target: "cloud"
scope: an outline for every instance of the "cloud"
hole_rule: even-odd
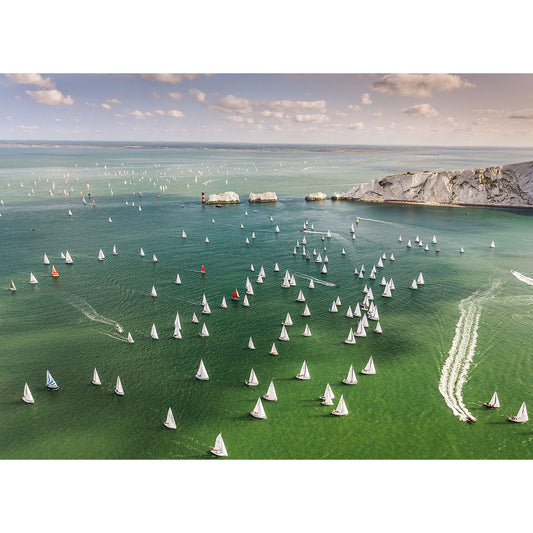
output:
[[[207,103],[207,98],[205,93],[197,89],[192,88],[189,91],[190,94],[195,97],[196,101],[200,103],[205,104]]]
[[[153,73],[149,74],[141,74],[141,78],[148,80],[161,82],[174,84],[178,84],[185,80],[185,79],[192,80],[199,76],[199,74],[182,74],[160,73]]]
[[[522,119],[529,120],[533,119],[533,109],[531,108],[527,108],[529,109],[524,109],[511,112],[507,115],[507,118],[516,119]]]
[[[34,101],[41,104],[57,106],[55,105],[73,105],[74,101],[70,95],[65,96],[59,91],[55,89],[47,90],[46,89],[33,91],[27,90],[26,89],[25,94],[29,95]]]
[[[136,119],[140,119],[143,120],[147,118],[153,117],[153,113],[149,112],[150,111],[144,112],[143,112],[139,110],[129,111],[128,115]]]
[[[348,105],[347,109],[351,111],[357,111],[355,112],[361,111],[361,109],[359,105],[355,105],[349,104],[351,105]]]
[[[360,122],[356,122],[354,123],[348,124],[347,128],[350,129],[360,130],[364,128],[364,124]]]
[[[101,107],[107,110],[110,110],[111,108],[111,106],[110,105],[106,103],[103,103],[102,102]]]
[[[476,87],[475,85],[457,75],[447,74],[388,74],[373,83],[371,88],[378,92],[391,95],[411,97],[431,97],[433,92],[442,91],[449,91],[459,89]]]
[[[423,117],[425,118],[436,117],[438,114],[437,110],[430,105],[426,103],[427,104],[422,104],[414,105],[400,110],[404,113],[414,116]]]
[[[249,100],[239,97],[234,96],[230,94],[222,97],[216,104],[209,107],[210,110],[216,110],[225,113],[232,113],[245,114],[251,112],[252,110]]]
[[[226,119],[236,123],[242,123],[244,122],[244,118],[242,116],[234,115],[229,115],[225,117]]]
[[[105,102],[109,104],[122,104],[120,103],[122,102],[115,98],[111,98],[113,99],[107,99]]]
[[[368,93],[366,93],[362,95],[361,100],[361,104],[364,105],[371,105],[373,102],[370,94]]]
[[[176,109],[172,109],[167,112],[167,116],[175,118],[181,118],[184,116],[183,112],[180,111]]]
[[[165,115],[165,111],[163,110],[156,110],[153,112],[157,115],[163,116]]]
[[[301,123],[315,123],[315,124],[328,122],[330,118],[326,115],[322,114],[296,114],[294,118],[296,122]]]
[[[265,109],[260,112],[261,116],[265,118],[274,118],[279,120],[283,119],[285,115],[282,111],[273,111],[269,109]]]
[[[271,110],[287,112],[300,113],[304,111],[312,111],[320,113],[327,113],[326,100],[306,101],[299,101],[285,99],[271,102],[266,107]]]
[[[6,76],[17,84],[32,85],[46,89],[55,89],[56,85],[50,78],[44,78],[39,74],[26,73],[28,74],[6,74]]]
[[[18,127],[24,130],[27,130],[32,131],[38,129],[38,126],[34,125],[21,125]]]
[[[377,112],[372,113],[372,117],[379,118],[382,116],[382,112],[381,111],[377,111]]]
[[[181,93],[177,92],[168,92],[167,94],[170,99],[174,101],[179,101],[183,98],[182,97]]]

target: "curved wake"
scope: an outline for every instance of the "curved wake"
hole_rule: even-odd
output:
[[[442,369],[439,385],[439,389],[447,404],[451,408],[454,415],[465,421],[472,416],[463,402],[462,389],[468,378],[468,371],[475,354],[477,341],[479,321],[483,304],[492,297],[495,286],[481,295],[478,290],[458,304],[461,315],[456,327],[455,335],[447,358]]]
[[[117,322],[111,319],[104,317],[97,312],[90,304],[81,298],[72,296],[70,300],[67,300],[69,304],[83,313],[88,319],[115,327],[118,331],[123,329],[121,325]]]
[[[532,285],[533,285],[533,279],[525,276],[519,272],[515,271],[516,270],[511,270],[511,273],[519,280],[527,284]]]
[[[294,272],[295,276],[298,277],[310,280],[312,279],[314,283],[318,283],[324,285],[332,287],[338,287],[338,284],[327,282],[323,280],[297,272]]]

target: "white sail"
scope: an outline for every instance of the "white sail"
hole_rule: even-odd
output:
[[[118,255],[117,248],[116,250],[116,245],[113,246],[112,255]]]
[[[69,208],[68,213],[69,214],[67,215],[72,216],[72,212]]]
[[[157,297],[157,293],[155,287],[156,286],[152,286],[151,295],[153,297]]]
[[[210,378],[209,377],[202,359],[200,363],[197,373],[195,377],[199,380],[207,380]]]
[[[386,286],[387,284],[386,278],[384,277],[382,277],[382,280],[380,282],[380,286]]]
[[[372,356],[371,355],[367,364],[361,371],[362,374],[371,375],[376,374],[376,372]]]
[[[199,335],[202,337],[208,337],[209,335],[207,328],[205,323],[203,323],[202,329]]]
[[[338,295],[335,301],[335,302],[337,306],[341,306],[341,301],[339,296]]]
[[[152,262],[156,263],[154,262],[158,262],[158,260],[155,254],[153,254],[152,261]]]
[[[329,231],[328,229],[326,237],[329,238],[333,237],[332,236],[331,231],[330,233],[330,229]]]
[[[363,324],[362,319],[361,319],[358,324],[357,329],[354,335],[360,337],[364,337],[368,336],[366,334],[365,327]]]
[[[361,322],[364,328],[369,327],[368,319],[366,314],[363,314],[362,318],[361,316]]]
[[[321,270],[321,274],[325,274],[327,273],[327,269],[326,264],[323,264],[323,266]]]
[[[378,322],[375,329],[374,330],[375,333],[382,333],[382,328],[379,321]]]
[[[202,312],[202,314],[207,314],[205,315],[211,314],[211,311],[208,303],[206,301],[205,303]]]
[[[259,384],[257,377],[253,368],[252,367],[249,378],[246,382],[246,385],[251,386],[255,386]]]
[[[492,241],[490,245],[490,248],[495,248],[495,241]]]
[[[93,385],[97,385],[97,386],[101,385],[101,382],[96,368],[94,368],[92,382]]]
[[[260,275],[258,275],[256,281],[256,283],[261,284],[263,284],[263,277]]]
[[[275,263],[274,270],[275,272],[279,272],[280,269],[279,268],[278,263]]]
[[[411,242],[411,240],[408,240],[407,247],[410,248],[412,247]]]
[[[390,286],[388,282],[387,282],[385,286],[385,288],[382,294],[383,297],[388,297],[388,298],[392,297],[392,294]]]
[[[394,255],[392,252],[389,259],[390,261],[394,261],[395,259]]]
[[[322,261],[321,255],[319,252],[315,260],[316,263],[321,263]]]
[[[63,259],[65,259],[65,255],[62,251],[60,254],[60,258]]]
[[[304,329],[304,333],[303,331],[302,336],[310,336],[312,335],[309,327],[308,324],[306,324]]]
[[[410,287],[412,289],[418,289],[418,287],[416,279],[414,279]]]
[[[176,279],[174,283],[179,285],[180,284],[182,283],[181,280],[180,276],[181,275],[177,274]]]
[[[344,342],[347,344],[355,344],[356,342],[355,336],[352,328],[351,327],[348,335]]]
[[[292,274],[290,278],[289,284],[291,285],[289,286],[296,286],[296,283],[294,274]]]
[[[347,376],[343,381],[343,383],[350,385],[357,384],[357,380],[355,372],[353,368],[353,365],[350,365],[350,367]]]
[[[296,375],[296,378],[302,380],[309,380],[310,378],[310,374],[307,365],[306,361],[304,360],[299,374]]]
[[[199,321],[195,313],[193,313],[192,322],[193,323],[199,323]]]
[[[73,261],[71,256],[69,252],[67,250],[65,253],[65,264],[73,264]]]
[[[50,264],[50,261],[46,253],[44,253],[43,262],[43,264],[48,265]]]
[[[301,289],[300,290],[298,296],[296,300],[296,301],[301,302],[305,302],[305,298],[303,293]]]
[[[384,265],[383,264],[382,258],[380,257],[376,265],[377,268],[383,268]]]
[[[179,315],[179,310],[176,314],[175,320],[174,323],[175,327],[178,327],[176,328],[181,329],[181,323]]]
[[[254,272],[255,270],[254,266],[252,263],[250,266],[250,271]]]
[[[345,403],[343,396],[342,394],[341,396],[336,409],[332,411],[332,414],[339,416],[343,416],[348,414],[348,410]]]
[[[163,425],[168,428],[171,429],[176,429],[176,425],[172,410],[169,406],[166,419]]]
[[[374,306],[373,309],[372,313],[369,312],[368,315],[368,319],[376,321],[379,321],[379,314],[377,306]]]
[[[292,319],[290,315],[290,313],[287,313],[286,317],[283,323],[281,323],[285,326],[289,326],[293,325]]]
[[[526,404],[527,403],[523,402],[516,416],[512,416],[508,419],[514,422],[523,423],[528,421],[528,415],[527,411]]]
[[[314,285],[314,281],[311,279],[309,283],[309,288],[313,289],[315,287]]]
[[[255,346],[253,342],[252,337],[250,337],[249,340],[248,344],[248,348],[254,350],[255,348]]]
[[[221,308],[227,308],[227,305],[226,300],[224,295],[221,303]]]
[[[461,245],[460,252],[460,253],[464,253],[464,249]]]
[[[355,309],[354,307],[353,316],[356,317],[360,318],[361,316],[361,312],[359,303],[357,303]]]
[[[251,304],[249,302],[247,296],[245,293],[243,300],[242,305],[247,307],[248,306]]]
[[[333,301],[331,306],[329,310],[329,312],[338,312],[336,301]]]
[[[416,281],[417,281],[417,285],[423,285],[424,283],[424,278],[422,274],[422,272],[420,272]]]
[[[345,315],[345,317],[349,318],[353,318],[353,313],[351,307],[352,306],[349,306]]]
[[[328,382],[325,389],[324,395],[319,397],[321,400],[325,400],[328,398],[332,401],[335,397],[330,385],[329,382]],[[332,403],[324,403],[324,405],[332,405]]]
[[[187,236],[185,230],[182,230],[182,238],[186,238]]]
[[[145,256],[145,253],[142,247],[140,249],[140,256],[143,257]]]
[[[373,292],[371,288],[368,288],[368,290],[367,294],[368,300],[372,300],[374,299]]]
[[[37,284],[38,282],[38,281],[35,276],[32,272],[30,272],[30,276],[29,283],[32,284]]]
[[[221,433],[219,433],[216,439],[215,444],[213,448],[211,448],[211,453],[217,456],[222,457],[226,457],[228,454]]]
[[[492,408],[499,408],[500,406],[499,398],[498,397],[497,392],[494,392],[494,393],[489,402],[485,403],[485,406]]]
[[[209,243],[210,242],[208,236],[206,236],[205,239],[205,243]]]
[[[261,266],[259,274],[262,278],[265,278],[266,276],[264,269],[264,268],[265,267]]]
[[[282,328],[279,338],[279,340],[284,341],[289,341],[290,339],[286,329],[285,325],[283,325]]]
[[[280,231],[279,227],[280,226],[276,225],[275,230],[276,233],[279,233]]]
[[[273,381],[271,381],[267,391],[263,396],[264,399],[270,401],[277,401],[277,397]]]
[[[152,326],[151,330],[151,334],[150,335],[152,339],[157,340],[159,339],[157,331],[154,323]]]
[[[390,278],[389,282],[389,286],[391,290],[395,290],[395,286],[392,278]]]
[[[57,384],[48,370],[47,369],[46,376],[46,386],[51,389],[57,389],[59,388]]]
[[[275,343],[273,343],[271,348],[270,355],[279,355],[275,345]]]
[[[130,332],[128,332],[127,338],[127,342],[132,344],[133,342],[134,344],[134,341]]]
[[[25,383],[24,390],[24,394],[22,398],[24,402],[29,403],[34,403],[34,399],[31,392],[29,387],[27,383]]]
[[[124,392],[122,384],[119,375],[117,378],[115,390],[114,392],[118,395],[123,396],[124,394]]]
[[[178,339],[178,340],[182,339],[181,329],[176,324],[174,328],[173,338]]]
[[[98,260],[102,261],[105,257],[104,253],[103,253],[102,249],[99,249],[98,256]]]
[[[267,417],[262,404],[261,399],[259,397],[254,408],[250,413],[253,417],[261,419],[266,419]]]

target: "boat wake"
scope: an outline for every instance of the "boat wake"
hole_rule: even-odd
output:
[[[519,272],[515,271],[516,270],[511,270],[511,273],[519,280],[529,285],[533,285],[533,279],[525,276]]]
[[[318,283],[327,286],[334,287],[338,287],[338,284],[333,283],[322,280],[321,279],[306,275],[298,272],[294,272],[296,278],[297,277],[298,277],[309,280],[313,280],[314,283]]]
[[[459,308],[461,315],[457,324],[454,338],[446,360],[442,369],[439,385],[439,389],[447,404],[451,408],[454,415],[465,421],[473,417],[464,404],[462,394],[463,387],[468,378],[468,372],[475,354],[477,341],[479,321],[483,304],[488,300],[493,297],[493,293],[499,283],[483,293],[477,291],[459,303]]]
[[[113,334],[107,333],[109,332],[100,331],[100,333],[110,337],[116,340],[118,340],[124,342],[128,342],[127,337],[122,337],[117,333]]]
[[[117,322],[111,319],[104,317],[97,312],[90,304],[81,298],[72,295],[70,300],[67,300],[70,305],[77,309],[81,312],[89,319],[93,321],[98,322],[112,326],[117,330],[123,330],[122,326]],[[119,340],[123,340],[122,338]]]
[[[393,222],[376,219],[363,217],[358,217],[360,221],[361,220],[369,221],[373,222],[382,223],[384,224],[396,226],[398,224],[394,222]]]

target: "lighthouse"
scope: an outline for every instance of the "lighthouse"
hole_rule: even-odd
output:
[[[202,204],[205,204],[205,192],[200,193],[202,194]]]

